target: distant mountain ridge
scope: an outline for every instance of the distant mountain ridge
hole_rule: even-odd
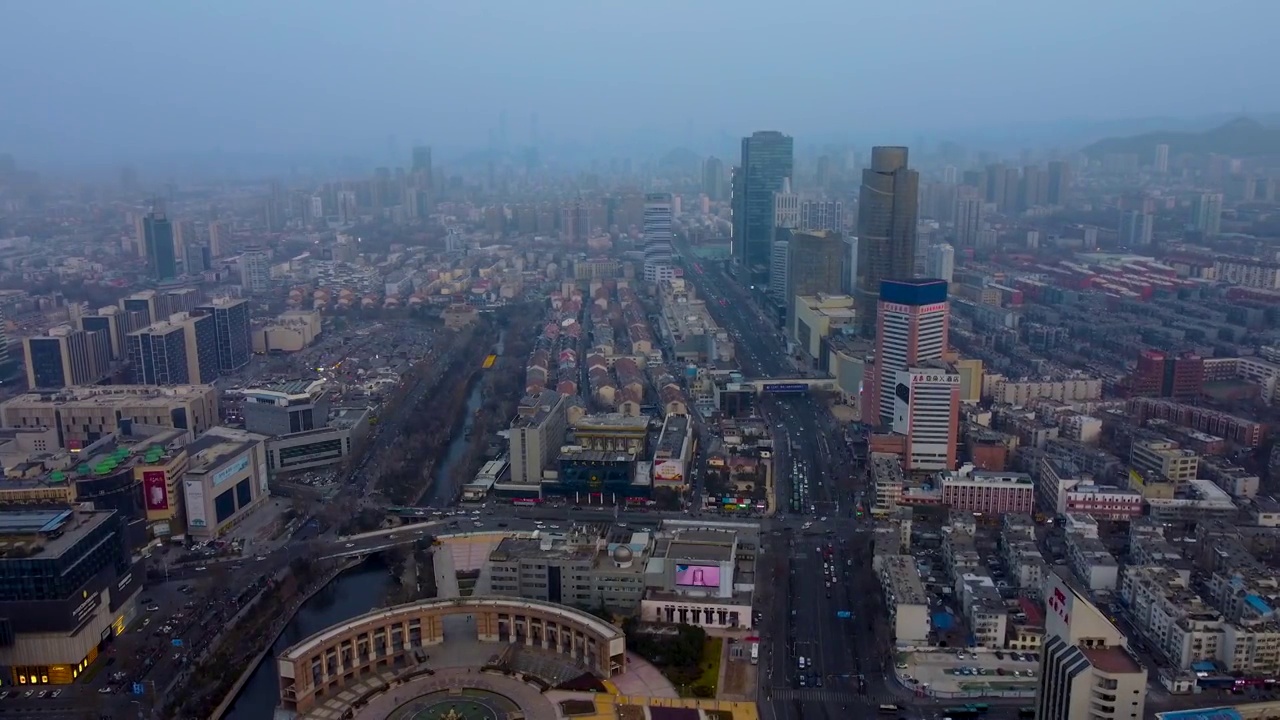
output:
[[[1157,131],[1124,137],[1104,138],[1084,148],[1081,152],[1095,159],[1110,154],[1136,154],[1143,158],[1152,157],[1156,145],[1167,144],[1171,156],[1187,153],[1198,155],[1217,154],[1240,158],[1280,155],[1280,128],[1248,117],[1241,117],[1202,132]]]

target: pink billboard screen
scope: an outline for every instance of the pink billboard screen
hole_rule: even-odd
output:
[[[676,569],[676,585],[690,587],[707,587],[720,588],[720,568],[716,566],[693,565],[677,564]]]

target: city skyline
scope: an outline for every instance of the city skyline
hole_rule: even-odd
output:
[[[33,164],[79,160],[84,163],[199,153],[347,154],[384,157],[390,145],[430,144],[441,150],[563,144],[676,146],[742,135],[754,127],[775,127],[816,142],[842,137],[859,142],[911,143],[921,134],[1018,125],[1062,125],[1062,118],[1096,121],[1280,109],[1256,106],[1250,70],[1267,66],[1263,31],[1280,12],[1269,6],[1248,7],[1250,20],[1191,2],[1167,2],[1158,18],[1143,8],[1088,2],[1051,10],[991,5],[969,9],[933,2],[925,24],[908,9],[813,2],[761,25],[726,3],[578,9],[547,25],[547,8],[510,8],[497,15],[472,6],[423,9],[380,2],[357,9],[223,3],[215,9],[160,7],[144,2],[117,2],[109,11],[91,2],[74,2],[54,8],[30,5],[13,10],[7,24],[20,29],[0,53],[23,71],[0,80],[0,95],[9,100],[0,133]],[[826,60],[721,53],[716,42],[681,42],[657,61],[639,44],[614,42],[600,27],[626,27],[634,38],[653,32],[690,40],[715,26],[744,40],[763,39],[792,25],[802,26],[810,41],[836,48]],[[848,29],[878,26],[910,27],[917,51],[904,53],[892,37],[863,32],[855,44],[844,41]],[[661,113],[634,105],[640,91],[666,94]],[[1235,37],[1230,61],[1201,39],[1218,35]],[[891,52],[900,60],[894,74],[862,72]],[[567,110],[589,88],[596,99],[590,114]],[[739,82],[719,78],[761,78],[760,92],[744,92]],[[107,39],[146,33],[150,41],[136,47]],[[479,28],[494,41],[479,53],[470,39]],[[836,80],[847,87],[843,101],[822,90]],[[148,112],[135,112],[141,99],[129,86],[146,87]],[[815,91],[828,99],[818,111],[807,101]],[[803,21],[816,12],[827,19],[819,28]],[[1132,93],[1132,77],[1143,76],[1144,93]],[[294,29],[296,41],[275,31],[282,23]],[[865,98],[877,98],[877,112],[863,112]],[[1131,33],[1136,27],[1158,28],[1160,33]],[[429,87],[428,93],[406,93],[408,87]],[[68,12],[82,21],[67,25]]]

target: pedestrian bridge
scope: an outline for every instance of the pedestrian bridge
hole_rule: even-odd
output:
[[[764,378],[744,380],[741,384],[751,386],[760,394],[804,394],[814,391],[838,391],[836,379],[832,378],[784,377],[782,378]]]
[[[317,555],[323,558],[352,558],[380,552],[394,547],[413,543],[425,538],[434,538],[435,534],[448,524],[442,521],[430,521],[419,523],[407,524],[399,527],[340,537],[327,544]]]

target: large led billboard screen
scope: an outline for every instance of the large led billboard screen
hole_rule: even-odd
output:
[[[677,586],[720,588],[720,570],[719,566],[677,564],[675,582]]]

